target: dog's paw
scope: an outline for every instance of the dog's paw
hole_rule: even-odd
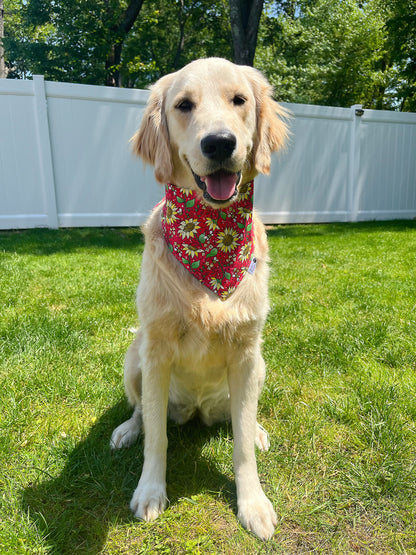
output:
[[[256,431],[255,445],[263,452],[267,452],[269,450],[270,446],[269,433],[258,423],[257,422]]]
[[[132,445],[136,440],[140,432],[141,427],[135,418],[131,418],[117,427],[113,432],[111,437],[110,444],[111,449],[118,449],[128,447]]]
[[[164,510],[168,500],[166,494],[166,489],[164,484],[155,483],[147,485],[141,485],[140,482],[134,493],[130,505],[131,509],[137,518],[147,521],[154,521]]]
[[[238,518],[243,526],[250,531],[263,540],[268,540],[273,536],[275,528],[277,524],[277,517],[275,512],[271,503],[262,491],[259,495],[255,497],[247,499],[238,503]]]

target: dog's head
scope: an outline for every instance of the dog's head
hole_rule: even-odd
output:
[[[211,205],[228,204],[236,197],[239,186],[252,180],[258,172],[269,173],[272,152],[278,150],[283,144],[287,134],[287,128],[281,117],[286,113],[272,98],[272,88],[260,72],[250,67],[240,66],[219,58],[210,58],[195,61],[176,72],[163,77],[152,87],[150,98],[139,129],[133,138],[133,150],[147,163],[154,165],[156,179],[163,184],[169,182],[178,186],[201,191]]]

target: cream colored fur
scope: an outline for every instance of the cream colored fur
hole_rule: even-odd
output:
[[[268,310],[267,285],[267,245],[264,227],[255,214],[253,219],[256,266],[254,274],[247,274],[234,293],[224,302],[202,285],[172,256],[162,236],[160,207],[154,210],[144,228],[145,242],[140,281],[137,292],[137,305],[141,326],[125,358],[125,386],[128,399],[134,408],[133,416],[113,431],[111,442],[113,449],[130,445],[137,439],[143,424],[145,436],[144,463],[140,480],[131,502],[131,508],[137,517],[149,521],[154,519],[164,510],[167,500],[165,479],[167,442],[166,421],[168,415],[179,423],[184,423],[197,413],[207,425],[231,417],[234,437],[234,466],[237,491],[238,517],[243,525],[262,539],[271,538],[276,524],[276,515],[259,482],[255,456],[255,444],[265,452],[269,447],[268,434],[256,423],[257,401],[265,378],[265,366],[260,350],[262,329]],[[221,59],[213,58],[193,62],[178,72],[165,76],[154,85],[140,129],[132,140],[135,151],[146,162],[155,165],[156,180],[199,191],[191,171],[204,176],[215,170],[201,151],[200,142],[206,134],[226,131],[235,135],[237,142],[233,153],[225,163],[227,171],[242,172],[241,184],[252,180],[258,172],[269,173],[271,153],[281,147],[286,135],[286,126],[278,116],[285,114],[272,99],[270,86],[261,74],[252,68],[238,66]],[[179,108],[185,100],[193,108],[188,111]],[[244,102],[235,102],[236,97],[243,98]]]

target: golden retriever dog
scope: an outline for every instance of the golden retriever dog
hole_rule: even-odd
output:
[[[126,355],[124,380],[127,397],[134,409],[132,417],[114,430],[111,440],[111,448],[130,447],[144,427],[144,462],[141,476],[130,505],[136,517],[150,522],[163,512],[166,505],[167,416],[182,424],[197,414],[208,425],[231,418],[234,441],[233,460],[237,493],[238,517],[243,526],[262,539],[270,539],[277,523],[275,512],[259,481],[254,446],[264,451],[269,449],[268,433],[256,422],[257,404],[265,376],[265,366],[261,353],[261,334],[268,310],[268,251],[264,226],[251,208],[248,190],[258,172],[269,173],[271,154],[283,145],[287,132],[284,110],[273,101],[271,87],[261,73],[250,67],[239,66],[219,58],[196,60],[175,73],[164,76],[153,86],[140,128],[132,140],[135,153],[154,167],[156,180],[166,185],[166,197],[153,211],[144,227],[145,242],[137,300],[140,328]],[[216,256],[225,254],[227,261]]]

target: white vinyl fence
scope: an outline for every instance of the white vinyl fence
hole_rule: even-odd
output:
[[[129,141],[140,122],[148,95],[147,91],[47,82],[40,76],[35,76],[32,81],[0,80],[0,230],[39,227],[120,226],[136,226],[144,221],[149,211],[162,197],[163,189],[155,184],[152,167],[144,168],[140,161],[131,155]],[[265,223],[319,222],[409,218],[416,218],[416,114],[364,110],[362,116],[358,105],[350,109],[303,105],[286,104],[293,115],[291,122],[291,139],[285,150],[274,158],[270,176],[259,176],[256,181],[255,204]]]

